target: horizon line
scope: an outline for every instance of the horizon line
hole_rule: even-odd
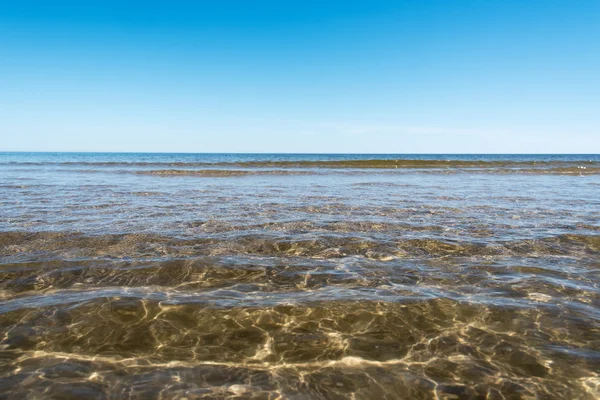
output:
[[[437,153],[411,152],[405,153],[375,152],[367,152],[363,153],[357,152],[265,152],[188,152],[172,152],[150,151],[40,151],[18,150],[0,150],[0,154],[18,154],[25,153],[48,154],[140,154],[152,154],[197,155],[202,154],[211,155],[235,154],[244,155],[595,155],[600,155],[600,153],[508,153],[481,153],[477,152],[465,153],[450,152],[446,153]]]

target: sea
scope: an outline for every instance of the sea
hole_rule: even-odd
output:
[[[32,153],[0,153],[0,399],[499,399],[600,399],[600,155],[238,154]]]

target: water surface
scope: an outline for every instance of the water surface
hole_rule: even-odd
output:
[[[303,155],[0,153],[0,398],[163,399],[225,398],[360,399],[592,399],[600,397],[600,155]]]

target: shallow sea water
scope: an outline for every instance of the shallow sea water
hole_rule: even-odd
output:
[[[0,153],[0,399],[198,399],[202,398],[297,399],[600,399],[600,155],[559,156],[267,155]]]

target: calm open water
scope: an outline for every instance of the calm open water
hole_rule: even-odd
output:
[[[600,159],[598,155],[517,156],[501,155],[317,155],[0,153],[0,399],[161,399],[236,398],[259,399],[594,399],[600,397]]]

